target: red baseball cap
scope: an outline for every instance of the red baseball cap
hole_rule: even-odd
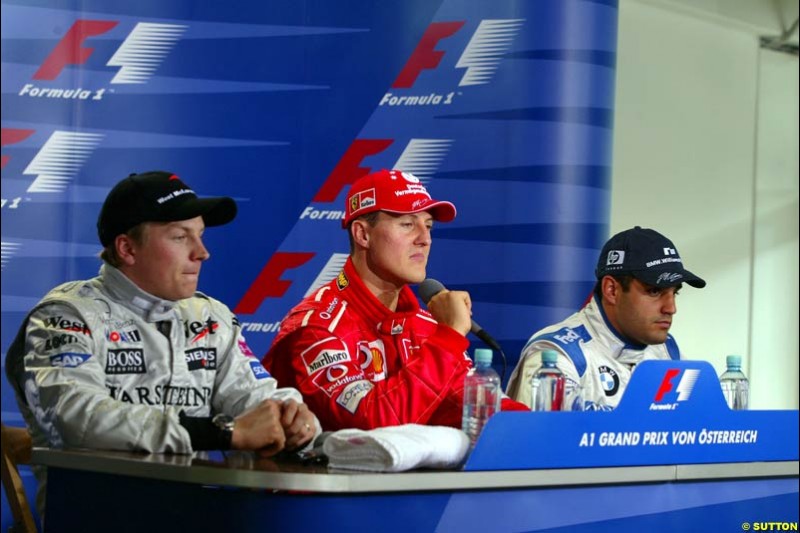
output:
[[[351,187],[346,198],[345,216],[342,222],[342,227],[347,228],[351,221],[359,216],[376,211],[383,211],[399,214],[408,214],[426,211],[430,212],[434,220],[444,222],[452,221],[456,215],[456,208],[451,202],[434,200],[419,179],[415,175],[397,170],[389,170],[383,169],[358,179]]]

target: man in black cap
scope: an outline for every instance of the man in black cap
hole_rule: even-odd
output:
[[[211,256],[201,240],[205,227],[227,224],[238,212],[233,198],[200,198],[174,174],[158,171],[131,175],[117,184],[105,200],[97,225],[104,263],[97,278],[66,283],[50,291],[28,315],[8,352],[6,368],[35,445],[42,446],[181,453],[210,449],[246,449],[268,455],[305,446],[322,429],[296,389],[279,387],[245,343],[237,319],[223,303],[196,291],[202,263]]]
[[[527,405],[532,406],[531,380],[542,365],[542,350],[558,351],[557,365],[567,378],[581,384],[585,409],[612,409],[618,404],[635,365],[647,359],[680,359],[680,353],[674,338],[668,333],[676,310],[676,296],[684,283],[700,289],[706,285],[705,281],[684,268],[682,261],[673,243],[656,231],[637,226],[613,236],[603,247],[595,271],[597,279],[593,297],[584,308],[560,323],[544,328],[533,335],[523,349],[519,362],[509,381],[507,391],[510,396]]]

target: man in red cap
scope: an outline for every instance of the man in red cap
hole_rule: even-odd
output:
[[[471,327],[471,301],[467,292],[444,290],[432,297],[425,312],[408,285],[424,281],[434,221],[449,222],[457,216],[453,203],[434,200],[417,177],[397,170],[381,170],[357,180],[348,192],[343,227],[348,230],[351,254],[339,276],[299,303],[287,314],[263,364],[281,384],[298,388],[326,431],[347,428],[365,429],[410,423],[461,427],[463,380],[472,363],[465,354],[470,342],[465,338]],[[505,397],[503,408],[527,408]]]

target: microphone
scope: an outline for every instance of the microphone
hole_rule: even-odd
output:
[[[432,278],[427,278],[419,286],[419,294],[423,301],[427,305],[431,298],[440,292],[446,289],[442,283]],[[480,339],[488,346],[504,355],[500,346],[497,341],[488,334],[479,324],[472,320],[471,325],[471,332]]]

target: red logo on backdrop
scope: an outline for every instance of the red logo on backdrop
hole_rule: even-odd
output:
[[[371,167],[364,167],[360,166],[364,158],[382,152],[395,141],[389,139],[356,139],[352,143],[312,200],[314,202],[321,202],[330,203],[335,201],[343,188],[350,185],[359,178],[365,176],[371,171]]]
[[[88,38],[106,33],[118,25],[118,21],[82,20],[77,20],[45,60],[34,75],[32,79],[43,80],[51,80],[56,79],[67,65],[80,65],[85,64],[95,49],[83,46]]]
[[[270,259],[234,309],[235,314],[251,314],[255,312],[267,297],[281,298],[293,282],[281,279],[282,275],[288,270],[296,268],[304,264],[313,258],[316,253],[310,252],[277,252]]]
[[[446,52],[437,48],[441,41],[454,35],[465,25],[466,21],[434,22],[427,29],[393,84],[391,89],[404,89],[398,93],[386,92],[378,105],[393,107],[444,106],[453,104],[462,92],[454,90],[442,93],[429,91],[415,94],[409,91],[417,82],[423,72],[433,70],[438,68]],[[491,81],[502,60],[506,55],[525,20],[521,19],[488,19],[481,20],[455,64],[455,69],[463,69],[463,74],[457,85],[461,87],[487,84]],[[455,89],[451,75],[446,75],[441,79],[445,80],[444,85],[437,83],[435,87]]]
[[[112,84],[145,84],[158,68],[188,27],[184,25],[138,22],[106,63],[106,67],[119,67],[110,82]],[[90,20],[78,19],[70,28],[34,73],[33,80],[50,81],[57,79],[68,66],[85,66],[96,50],[90,45],[91,39],[107,33],[118,26],[119,22],[110,20]],[[28,82],[20,90],[18,95],[36,98],[53,98],[73,100],[102,100],[108,87],[68,87],[40,86]]]
[[[436,69],[445,53],[435,49],[440,40],[451,36],[461,29],[466,21],[456,21],[452,22],[434,22],[426,30],[417,46],[392,86],[394,88],[411,88],[423,70]]]
[[[654,397],[654,402],[662,402],[666,394],[674,392],[678,394],[677,401],[685,401],[689,399],[700,371],[697,369],[685,369],[677,385],[674,384],[677,377],[681,373],[681,369],[668,369]]]
[[[0,131],[0,145],[4,146],[16,144],[23,141],[32,135],[36,130],[24,129],[19,129],[3,128]],[[0,162],[0,168],[4,168],[10,159],[10,156],[2,155]]]

